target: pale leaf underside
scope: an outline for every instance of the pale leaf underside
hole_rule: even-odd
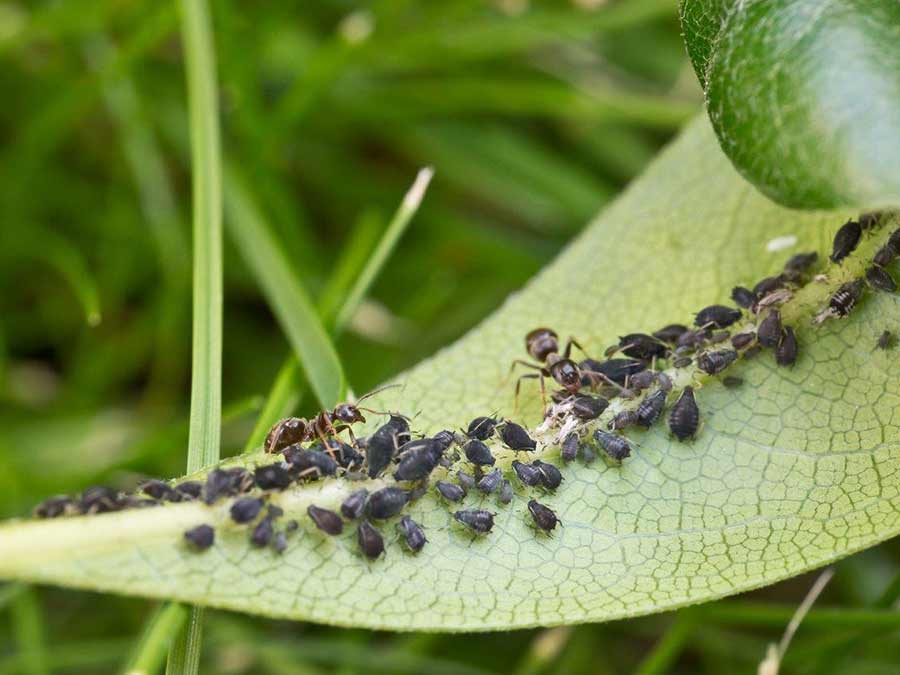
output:
[[[540,500],[557,511],[564,525],[550,538],[529,526],[524,489],[508,508],[483,500],[498,515],[494,533],[476,540],[454,524],[446,506],[427,495],[408,510],[425,528],[430,541],[417,557],[402,550],[391,523],[383,527],[388,543],[388,557],[370,564],[358,554],[352,526],[338,539],[320,535],[302,515],[309,502],[333,507],[349,487],[338,480],[293,490],[277,498],[303,524],[283,556],[248,547],[246,530],[227,524],[227,506],[179,505],[100,516],[8,524],[0,529],[0,577],[178,600],[259,614],[335,624],[400,629],[479,630],[596,621],[663,610],[772,583],[886,539],[899,531],[900,364],[892,353],[873,349],[877,335],[897,321],[896,296],[870,296],[850,319],[813,328],[808,320],[817,308],[796,303],[786,315],[795,317],[802,354],[793,369],[777,368],[768,353],[729,371],[746,382],[734,390],[707,379],[697,395],[705,426],[692,444],[673,441],[662,422],[650,431],[630,434],[640,447],[621,467],[598,462],[565,466],[563,487]],[[792,212],[773,205],[736,175],[704,120],[694,123],[623,196],[530,285],[459,342],[397,379],[406,387],[385,391],[371,405],[417,414],[413,426],[424,433],[463,425],[474,415],[512,411],[512,380],[507,380],[510,360],[523,356],[523,334],[538,325],[551,325],[563,336],[574,335],[595,355],[626,332],[654,330],[669,322],[688,322],[699,307],[726,300],[731,287],[777,272],[788,255],[803,250],[827,251],[832,233],[848,214]],[[180,543],[182,530],[203,521],[217,525],[217,544],[207,553],[193,554]],[[537,385],[525,383],[527,422],[537,423]],[[767,252],[766,242],[783,235],[796,235],[799,244],[787,251]],[[859,260],[847,262],[836,276],[858,270]],[[477,506],[480,498],[470,494],[465,505]]]

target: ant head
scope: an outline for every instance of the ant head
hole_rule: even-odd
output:
[[[568,359],[560,359],[553,364],[550,369],[550,373],[554,380],[562,386],[567,391],[573,394],[577,393],[580,389],[582,385],[581,378],[581,373],[577,365],[572,361]]]
[[[332,413],[333,417],[344,424],[352,424],[358,422],[364,422],[366,421],[364,417],[360,412],[356,405],[349,403],[342,403],[335,407]]]
[[[546,328],[538,328],[531,331],[527,334],[525,339],[527,352],[535,359],[541,362],[545,361],[548,355],[559,351],[558,340],[558,336],[552,329]]]

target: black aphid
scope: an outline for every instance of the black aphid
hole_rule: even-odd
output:
[[[276,553],[281,554],[286,550],[287,546],[287,539],[286,532],[276,532],[271,543],[271,547]]]
[[[362,488],[351,493],[342,503],[340,508],[343,516],[349,520],[357,520],[363,513],[368,495],[368,489]]]
[[[145,494],[157,500],[174,501],[181,501],[182,497],[180,493],[176,491],[173,487],[166,482],[154,479],[146,481],[140,485],[140,490]]]
[[[504,444],[511,449],[517,451],[534,451],[536,448],[536,441],[532,439],[525,429],[521,426],[513,422],[505,421],[500,430],[500,437]]]
[[[785,264],[784,268],[785,272],[792,272],[796,274],[801,274],[809,270],[818,260],[818,252],[814,252],[799,253],[792,256]]]
[[[534,499],[528,501],[528,510],[532,517],[536,526],[543,531],[549,533],[559,524],[559,520],[555,512],[548,507],[540,503]]]
[[[740,310],[721,305],[711,305],[699,311],[695,317],[695,325],[699,327],[704,327],[725,328],[735,323],[741,318],[741,314]]]
[[[297,444],[284,449],[283,455],[290,466],[290,472],[295,476],[310,479],[333,475],[337,472],[338,462],[326,451],[312,448],[304,449]],[[320,445],[317,447],[325,447]]]
[[[587,395],[579,395],[574,398],[571,408],[572,414],[579,419],[584,420],[590,420],[595,419],[609,406],[609,401],[603,398]]]
[[[207,504],[211,504],[221,497],[233,496],[251,489],[255,483],[254,476],[241,466],[229,469],[214,469],[208,473],[204,489],[204,500]]]
[[[875,226],[883,215],[882,212],[874,211],[872,212],[866,212],[859,215],[858,220],[861,228],[865,230]]]
[[[478,509],[468,509],[455,512],[453,517],[458,521],[476,533],[483,534],[489,533],[493,527],[494,521],[493,514],[487,511]]]
[[[887,243],[896,251],[900,252],[900,228],[891,233]]]
[[[760,344],[765,347],[770,348],[776,347],[781,338],[782,328],[782,321],[780,312],[776,309],[772,309],[760,323],[757,330],[757,338]]]
[[[110,488],[103,486],[93,486],[86,489],[82,494],[80,501],[80,510],[84,513],[101,513],[120,510],[125,505],[121,494]]]
[[[570,462],[576,459],[580,443],[578,433],[573,431],[566,436],[561,445],[561,457],[564,462]]]
[[[839,228],[835,235],[833,242],[833,251],[830,257],[832,262],[838,263],[848,256],[856,247],[860,239],[862,230],[858,222],[850,220]]]
[[[661,416],[667,397],[667,392],[661,390],[657,390],[646,397],[640,404],[636,410],[636,420],[639,425],[649,428]]]
[[[752,344],[756,337],[755,333],[751,332],[741,332],[743,333],[738,333],[732,336],[731,341],[732,345],[735,349],[740,350],[745,348]]]
[[[897,255],[897,251],[895,249],[890,243],[887,243],[879,249],[873,258],[874,263],[882,267],[886,267],[891,264]]]
[[[198,481],[185,481],[176,485],[175,488],[178,493],[182,495],[182,500],[193,499],[197,499],[201,496],[203,489],[203,484]]]
[[[397,526],[398,529],[403,536],[407,545],[411,551],[417,553],[421,551],[427,541],[425,534],[421,526],[412,519],[409,515],[402,517]]]
[[[433,435],[432,440],[441,447],[442,451],[446,451],[456,440],[456,434],[450,430],[443,430]]]
[[[740,387],[743,383],[743,379],[733,376],[727,376],[723,378],[722,383],[725,387],[730,389]]]
[[[554,490],[558,488],[563,480],[560,470],[554,465],[536,459],[532,464],[540,473],[541,484],[546,488],[550,490]]]
[[[779,275],[779,276],[766,277],[757,283],[753,288],[753,292],[757,299],[761,300],[778,289],[783,288],[785,284],[785,278]]]
[[[495,418],[483,416],[474,418],[469,424],[466,433],[469,438],[476,439],[483,441],[489,439],[494,435],[495,427],[498,422]]]
[[[783,331],[780,341],[775,350],[775,358],[778,365],[786,367],[794,364],[796,360],[798,352],[798,343],[794,331],[790,326],[786,326]]]
[[[708,328],[702,328],[700,329],[687,331],[680,336],[677,343],[677,347],[679,351],[688,350],[694,350],[702,346],[710,336],[710,332]]]
[[[657,378],[659,389],[667,393],[670,392],[673,386],[673,383],[671,379],[666,373],[661,371],[658,374]]]
[[[261,548],[267,546],[273,538],[274,532],[273,520],[269,517],[264,517],[256,526],[251,534],[250,540],[252,545]]]
[[[621,461],[630,456],[631,452],[631,446],[625,438],[612,433],[608,433],[598,429],[594,433],[594,437],[607,454],[608,456],[617,461]]]
[[[388,519],[398,514],[409,500],[409,493],[405,490],[395,487],[385,487],[371,494],[368,499],[366,506],[366,512],[369,517],[377,520]]]
[[[472,439],[466,443],[463,449],[466,458],[472,463],[479,466],[489,466],[494,465],[495,460],[489,448],[484,442],[476,439]]]
[[[354,469],[360,467],[364,461],[364,456],[357,451],[354,447],[336,438],[329,438],[315,444],[308,449],[313,450],[318,450],[324,452],[335,461],[341,467],[349,469]]]
[[[465,497],[466,491],[459,485],[445,481],[437,481],[435,485],[438,492],[444,499],[453,502],[459,502]]]
[[[398,448],[410,440],[409,425],[405,418],[396,415],[390,417],[389,421],[377,429],[368,439],[366,450],[366,456],[369,477],[373,478],[379,475],[391,462]]]
[[[677,358],[673,362],[673,366],[676,368],[684,368],[688,367],[693,363],[693,359],[689,356],[682,356]]]
[[[236,523],[243,524],[253,521],[259,514],[264,504],[263,499],[252,497],[245,497],[237,500],[231,505],[230,512],[231,519]]]
[[[633,375],[646,369],[647,363],[638,359],[623,358],[619,359],[611,359],[601,362],[591,359],[586,359],[578,364],[584,376],[583,382],[584,386],[600,384],[610,381],[621,386],[626,385],[626,379]]]
[[[633,333],[619,337],[619,349],[627,356],[644,360],[648,360],[656,357],[663,358],[667,351],[667,347],[660,339],[653,336],[641,333]]]
[[[613,430],[622,430],[637,423],[637,414],[635,410],[628,409],[620,411],[608,424],[606,428]]]
[[[693,388],[689,386],[684,388],[683,392],[671,410],[668,421],[670,430],[680,442],[694,436],[698,430],[700,412],[695,400]]]
[[[254,476],[257,486],[264,490],[277,489],[283,489],[289,486],[292,481],[292,477],[285,462],[257,467],[254,472]]]
[[[731,334],[726,330],[716,331],[711,334],[709,338],[709,344],[719,344],[728,340]]]
[[[737,353],[732,350],[719,350],[721,351],[706,352],[699,355],[697,360],[697,364],[700,369],[708,374],[713,375],[720,373],[735,361],[737,357]]]
[[[486,494],[490,494],[496,491],[504,478],[500,469],[495,469],[479,479],[477,486],[480,491]]]
[[[587,443],[583,443],[581,447],[581,454],[584,465],[590,465],[596,458],[596,454],[595,450],[591,445]]]
[[[731,296],[732,300],[741,308],[748,309],[756,302],[756,295],[749,289],[741,286],[737,286],[732,289]]]
[[[472,475],[461,470],[457,470],[457,479],[460,485],[465,492],[475,488],[476,484],[476,479]]]
[[[888,330],[884,330],[881,334],[877,340],[876,347],[880,349],[885,350],[889,349],[892,345],[893,341],[893,334]]]
[[[338,514],[331,510],[319,507],[315,505],[310,505],[307,510],[308,515],[319,530],[329,535],[335,536],[343,533],[343,522]]]
[[[401,448],[401,458],[397,470],[394,474],[394,478],[399,481],[415,481],[427,478],[437,466],[444,452],[444,448],[440,442],[430,438],[411,440]]]
[[[501,484],[499,496],[498,498],[501,503],[505,505],[510,503],[513,498],[513,491],[512,486],[509,480],[504,479]]]
[[[856,280],[842,284],[830,299],[829,304],[830,309],[838,316],[847,316],[862,296],[865,285],[862,279],[856,279]]]
[[[284,510],[279,506],[275,504],[269,504],[267,511],[267,517],[274,519],[279,518],[284,515]]]
[[[373,560],[377,559],[384,551],[384,543],[382,535],[372,524],[364,519],[359,525],[357,529],[357,538],[359,546],[363,553],[368,559]]]
[[[648,388],[658,379],[660,373],[650,370],[645,370],[634,375],[628,378],[627,387],[633,391],[638,392]]]
[[[214,530],[210,525],[202,524],[188,530],[184,532],[184,537],[187,542],[197,550],[205,550],[209,548],[213,545],[215,538],[215,534]]]
[[[653,336],[662,341],[668,344],[673,344],[677,343],[679,337],[684,333],[689,330],[688,327],[680,324],[670,324],[654,332]]]
[[[518,478],[523,484],[530,487],[534,487],[541,484],[543,480],[541,472],[537,467],[514,460],[512,463],[512,467]]]
[[[126,495],[123,500],[123,508],[146,508],[161,505],[163,502],[149,497],[145,498],[139,497],[135,495]]]
[[[46,499],[35,507],[33,513],[35,517],[42,518],[54,518],[65,514],[77,512],[78,508],[76,501],[70,497],[65,495],[60,495]]]
[[[892,293],[897,290],[897,284],[888,272],[879,266],[872,266],[867,269],[865,273],[866,279],[870,286],[877,290]]]
[[[763,349],[759,344],[754,344],[743,352],[743,359],[748,360],[753,358],[763,351]]]

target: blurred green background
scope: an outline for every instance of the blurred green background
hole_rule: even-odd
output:
[[[460,336],[533,275],[626,185],[700,106],[701,96],[683,50],[674,1],[384,0],[372,3],[211,1],[221,90],[224,159],[237,169],[314,299],[333,294],[370,253],[419,167],[433,165],[437,172],[422,209],[337,346],[354,390],[363,392]],[[176,4],[143,0],[0,1],[0,173],[0,514],[21,517],[41,498],[99,483],[131,487],[141,475],[178,476],[185,463],[190,373],[190,188],[184,72]],[[728,600],[704,612],[690,611],[604,625],[466,636],[381,634],[270,621],[215,612],[208,614],[203,673],[490,673],[753,672],[812,581],[807,577],[753,594],[759,614]],[[122,666],[153,606],[150,602],[51,589],[0,586],[0,672],[112,673]],[[224,454],[238,453],[289,349],[252,276],[225,233]],[[824,617],[810,620],[786,658],[789,672],[895,672],[900,635],[890,624],[859,634],[851,621]],[[874,601],[897,570],[898,547],[890,543],[842,563],[824,601],[850,608]]]

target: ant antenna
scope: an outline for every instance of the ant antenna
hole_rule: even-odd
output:
[[[355,404],[361,403],[363,401],[371,397],[388,389],[406,386],[401,383],[392,383],[377,388],[369,392],[356,400]],[[377,411],[369,411],[374,413]]]

